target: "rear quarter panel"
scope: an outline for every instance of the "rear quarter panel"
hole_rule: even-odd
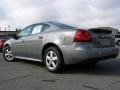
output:
[[[61,30],[59,31],[55,31],[47,33],[46,32],[47,36],[47,37],[45,41],[47,41],[44,43],[53,43],[57,45],[69,45],[73,44],[74,34],[75,36],[76,30]]]

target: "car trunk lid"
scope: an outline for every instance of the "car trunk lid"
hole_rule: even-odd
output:
[[[94,29],[89,29],[89,31],[91,34],[92,42],[94,45],[95,46],[99,48],[108,47],[114,47],[115,45],[115,40],[114,42],[115,39],[113,33],[112,35],[112,30],[105,29],[101,28],[103,29],[99,28],[92,28]]]

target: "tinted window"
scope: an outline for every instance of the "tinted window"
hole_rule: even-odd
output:
[[[41,32],[43,28],[43,25],[38,25],[34,26],[34,27],[32,31],[32,34],[36,34]]]
[[[50,26],[46,24],[45,23],[43,31],[47,31],[45,30],[49,29]]]
[[[27,36],[31,34],[31,30],[32,26],[29,26],[27,27],[20,32],[18,36],[23,36],[21,37],[26,36]]]

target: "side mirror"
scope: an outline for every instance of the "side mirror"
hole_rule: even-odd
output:
[[[18,39],[20,37],[18,35],[14,34],[11,36],[15,39]]]

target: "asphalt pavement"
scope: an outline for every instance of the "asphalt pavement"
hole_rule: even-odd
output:
[[[16,62],[8,62],[4,61],[1,54],[0,55],[0,90],[120,90],[120,56],[119,56],[115,59],[111,59],[106,61],[102,61],[97,64],[97,65],[93,67],[79,64],[75,65],[70,65],[66,67],[63,73],[59,74],[54,74],[47,71],[44,67],[42,63],[35,62],[22,60],[16,60]]]

